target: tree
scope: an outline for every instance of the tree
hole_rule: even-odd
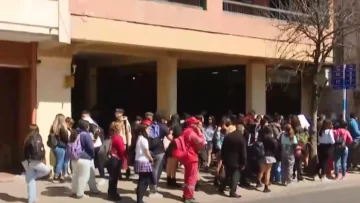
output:
[[[277,48],[279,60],[278,67],[283,66],[291,67],[296,73],[302,77],[304,81],[311,83],[311,127],[310,132],[311,152],[309,166],[314,175],[317,162],[317,140],[318,130],[317,125],[318,109],[323,90],[328,81],[320,81],[320,77],[325,65],[333,64],[333,52],[339,49],[337,56],[341,55],[339,62],[344,63],[344,52],[350,49],[353,45],[346,42],[347,37],[352,35],[358,31],[360,27],[359,20],[360,15],[356,9],[360,8],[357,0],[291,0],[287,3],[279,0],[279,10],[288,10],[282,12],[273,10],[269,12],[270,17],[282,20],[277,22],[275,26],[281,33],[277,40],[278,47]]]

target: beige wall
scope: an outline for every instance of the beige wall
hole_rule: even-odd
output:
[[[63,0],[59,1],[55,0],[0,0],[0,31],[21,32],[30,33],[36,35],[58,36],[60,42],[70,43],[70,17],[68,0]],[[37,41],[38,38],[26,36],[26,38],[32,38],[33,41]],[[51,38],[40,38],[48,41]],[[18,39],[22,41],[27,39]],[[3,37],[5,35],[0,33]]]
[[[140,24],[104,19],[76,16],[72,16],[71,23],[72,21],[72,39],[75,41],[91,43],[111,43],[119,45],[142,47],[149,47],[159,49],[168,49],[167,56],[172,56],[171,50],[176,50],[189,52],[189,51],[209,53],[233,55],[249,57],[272,58],[277,58],[285,53],[277,53],[280,45],[276,41],[251,37],[219,34],[195,31],[193,30],[177,29],[165,27]],[[293,47],[296,50],[303,50],[307,48],[307,45],[300,44]],[[270,30],[264,29],[261,33],[266,33]],[[246,27],[252,27],[251,23]],[[83,47],[86,51],[86,46]],[[270,26],[272,24],[268,22]]]
[[[70,73],[71,58],[40,57],[39,58],[41,61],[37,68],[37,101],[38,105],[37,114],[37,122],[36,122],[40,129],[40,132],[45,143],[47,141],[47,137],[54,118],[56,114],[61,113],[67,116],[71,116],[71,88],[64,88],[64,77]],[[47,163],[49,163],[50,151],[48,148],[46,152]]]

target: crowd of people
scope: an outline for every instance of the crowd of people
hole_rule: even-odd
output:
[[[286,186],[292,184],[295,179],[299,181],[304,180],[303,174],[308,167],[309,156],[311,152],[308,120],[303,116],[293,115],[286,119],[279,115],[256,115],[254,111],[250,112],[246,115],[229,115],[222,117],[218,123],[214,116],[198,115],[194,116],[186,115],[182,117],[176,114],[171,116],[169,121],[162,115],[149,112],[145,113],[144,117],[136,117],[132,125],[124,114],[124,109],[115,109],[115,118],[107,132],[94,121],[88,111],[83,111],[82,117],[75,125],[72,119],[61,114],[57,114],[50,129],[47,144],[55,158],[56,162],[52,170],[44,164],[45,154],[45,148],[37,126],[31,125],[24,146],[24,158],[23,164],[28,190],[28,203],[36,203],[36,179],[48,175],[52,172],[53,182],[63,182],[67,179],[71,179],[71,193],[74,198],[83,198],[85,187],[88,183],[91,193],[99,193],[98,186],[105,183],[106,179],[105,168],[108,173],[108,199],[114,201],[120,201],[121,197],[117,189],[118,180],[130,178],[132,168],[138,179],[136,191],[137,202],[142,203],[146,192],[150,187],[150,196],[162,196],[158,193],[157,186],[164,169],[167,175],[167,187],[181,188],[176,176],[179,167],[184,168],[183,201],[187,203],[195,203],[194,192],[199,189],[199,170],[215,169],[213,185],[218,187],[219,194],[223,194],[226,188],[230,188],[229,197],[237,198],[241,197],[237,192],[237,186],[248,187],[254,182],[256,187],[266,193],[271,192],[270,185],[277,184]],[[315,174],[324,182],[330,179],[345,179],[348,168],[356,168],[359,160],[359,147],[360,134],[356,115],[351,115],[349,121],[326,119],[324,115],[318,118],[318,161],[316,173],[309,175],[315,179]],[[95,175],[96,168],[101,179],[96,182]],[[120,170],[125,170],[125,178]]]

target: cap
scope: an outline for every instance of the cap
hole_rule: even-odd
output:
[[[187,119],[186,122],[187,125],[199,124],[201,122],[199,120],[194,117],[191,117]]]
[[[115,111],[117,113],[124,113],[124,109],[118,108],[116,108]]]
[[[145,117],[153,117],[155,115],[151,112],[146,112],[145,115]]]
[[[151,122],[153,121],[146,119],[142,121],[142,124],[144,124],[148,126],[149,126],[153,123]]]

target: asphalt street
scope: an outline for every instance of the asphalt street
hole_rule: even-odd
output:
[[[354,186],[342,187],[324,190],[320,188],[313,189],[317,191],[303,193],[299,193],[292,195],[287,195],[279,197],[271,197],[271,195],[264,199],[251,201],[252,200],[244,201],[250,203],[359,203],[360,197],[360,185],[352,185]]]

